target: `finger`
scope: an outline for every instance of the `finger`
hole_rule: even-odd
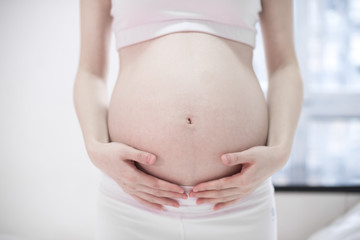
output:
[[[196,204],[210,204],[210,203],[214,204],[218,203],[231,201],[236,199],[240,199],[244,197],[244,195],[242,194],[236,194],[238,195],[234,195],[222,198],[201,198],[197,199]]]
[[[138,178],[137,182],[141,184],[142,185],[155,189],[159,189],[159,190],[175,192],[179,193],[183,193],[186,191],[179,186],[175,184],[159,179],[143,172],[139,170],[137,170],[136,173]]]
[[[162,205],[150,202],[143,199],[134,195],[131,195],[132,197],[142,204],[143,204],[152,208],[154,208],[158,210],[163,210],[163,209]]]
[[[227,202],[219,203],[215,204],[213,210],[217,211],[218,210],[226,207],[235,203],[239,200],[241,199],[234,199],[236,200],[232,200]]]
[[[251,163],[255,159],[255,155],[254,152],[256,147],[253,147],[246,150],[240,152],[232,153],[228,153],[221,156],[221,159],[224,164],[230,166],[246,163]]]
[[[231,188],[236,186],[231,185],[233,184],[233,180],[236,174],[229,177],[225,177],[220,179],[210,181],[198,184],[199,185],[194,186],[193,190],[191,191],[196,192],[212,190],[217,190]]]
[[[197,192],[190,192],[189,196],[195,198],[216,198],[225,197],[237,194],[239,191],[239,189],[237,188],[227,188],[229,189],[217,190],[213,190]]]
[[[143,192],[137,192],[133,194],[135,194],[139,197],[143,199],[148,201],[149,202],[158,204],[162,205],[166,205],[178,208],[180,206],[178,202],[172,199],[159,197]]]
[[[135,161],[141,163],[141,164],[150,165],[154,163],[156,159],[156,156],[150,153],[136,149],[130,146],[126,145],[122,145],[123,147],[122,151],[121,152],[121,156],[123,159],[127,159]]]
[[[122,175],[122,180],[127,184],[131,186],[132,186],[135,190],[137,186],[141,185],[152,188],[157,190],[161,190],[171,192],[175,192],[183,194],[186,191],[179,186],[175,184],[159,179],[148,174],[140,170],[132,163],[125,163],[130,167],[130,171],[124,172]]]
[[[154,195],[160,197],[173,198],[186,199],[188,198],[186,193],[179,193],[170,191],[166,191],[149,187],[144,185],[137,185],[136,187],[136,191],[146,192],[146,193]]]

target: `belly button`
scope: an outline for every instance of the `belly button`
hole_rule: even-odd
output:
[[[190,124],[192,124],[192,121],[190,117],[187,118],[187,123]]]

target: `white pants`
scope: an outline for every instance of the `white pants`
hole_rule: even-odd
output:
[[[121,187],[114,181],[105,175],[99,189],[97,202],[98,206],[97,213],[97,219],[96,240],[192,240],[216,240],[220,239],[233,240],[277,240],[277,226],[274,196],[274,189],[270,178],[266,181],[257,189],[252,193],[246,197],[232,205],[216,211],[212,210],[213,204],[206,204],[196,205],[194,198],[188,198],[187,200],[177,199],[181,208],[174,208],[166,205],[166,211],[162,211],[150,208],[139,203],[129,195],[122,191]]]

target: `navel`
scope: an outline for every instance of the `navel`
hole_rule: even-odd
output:
[[[192,124],[192,120],[189,116],[187,119],[187,123],[190,124]]]
[[[185,125],[189,127],[191,129],[193,129],[195,125],[196,121],[196,118],[191,114],[186,114],[184,117],[184,121]]]

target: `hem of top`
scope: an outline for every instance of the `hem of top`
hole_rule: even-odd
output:
[[[207,20],[193,19],[175,19],[177,20],[154,22],[145,24],[123,30],[121,29],[117,29],[115,23],[113,26],[113,30],[116,36],[116,48],[119,49],[142,42],[156,38],[165,35],[178,32],[201,32],[221,37],[243,43],[253,48],[256,46],[256,36],[257,30],[253,28],[249,28],[248,26],[232,25]]]

